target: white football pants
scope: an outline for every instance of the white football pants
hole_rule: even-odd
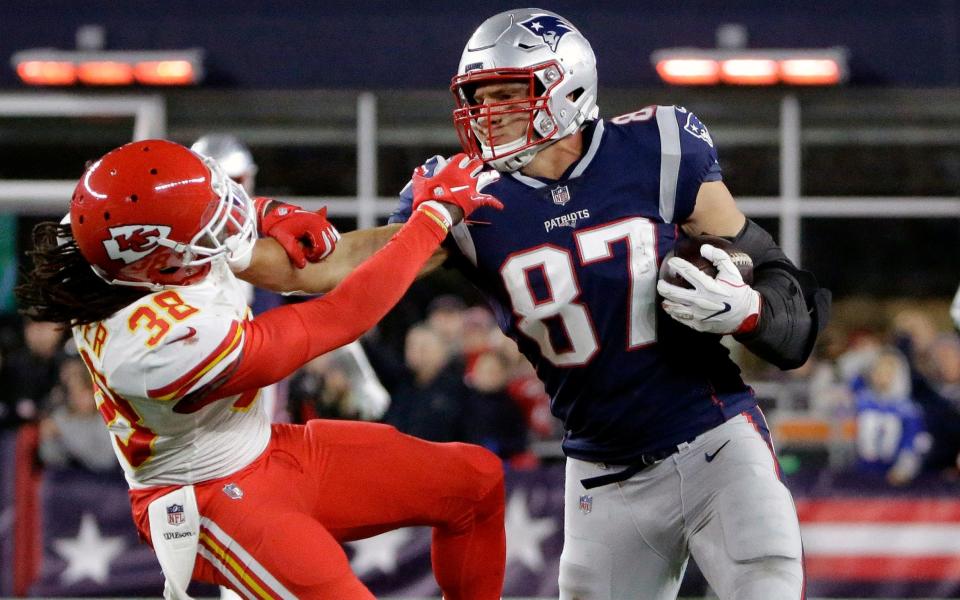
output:
[[[564,547],[560,564],[560,600],[675,600],[688,559],[691,554],[720,600],[802,600],[804,583],[800,531],[792,496],[779,479],[772,451],[756,427],[766,428],[755,409],[753,420],[742,414],[684,444],[677,453],[622,482],[585,490],[580,480],[610,473],[625,467],[568,459],[566,467]]]

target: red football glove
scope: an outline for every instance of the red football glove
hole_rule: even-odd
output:
[[[465,154],[461,153],[454,156],[447,162],[438,164],[433,176],[427,176],[426,170],[422,165],[413,172],[413,209],[417,210],[421,203],[432,201],[451,204],[461,209],[465,218],[480,206],[489,206],[499,210],[503,208],[502,203],[493,196],[481,193],[482,188],[499,179],[499,172],[491,170],[482,171],[484,164],[480,159],[471,159]]]
[[[258,232],[263,236],[272,237],[282,246],[292,263],[298,268],[304,268],[307,262],[319,262],[332,253],[340,236],[337,230],[326,218],[327,208],[325,207],[316,212],[311,212],[290,204],[258,196],[254,201],[258,218]]]

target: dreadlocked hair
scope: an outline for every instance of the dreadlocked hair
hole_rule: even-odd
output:
[[[90,265],[82,255],[73,237],[70,226],[53,222],[41,222],[32,231],[34,248],[26,253],[33,261],[32,267],[21,271],[23,282],[15,288],[16,297],[22,314],[34,320],[54,322],[69,326],[83,325],[105,319],[127,305],[149,293],[148,290],[115,286],[110,285],[95,274]]]

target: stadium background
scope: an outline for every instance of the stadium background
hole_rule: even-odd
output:
[[[904,309],[918,309],[945,335],[952,333],[947,307],[960,277],[960,3],[950,0],[919,2],[769,2],[746,1],[666,3],[606,2],[596,8],[568,1],[543,4],[579,26],[598,54],[601,115],[607,118],[656,103],[683,105],[699,114],[717,142],[727,184],[748,214],[765,226],[835,293],[837,309],[831,335],[851,343],[866,336],[887,340]],[[467,37],[485,17],[515,5],[501,2],[439,3],[185,2],[46,1],[0,3],[0,60],[31,48],[75,49],[78,27],[101,24],[108,50],[204,49],[205,80],[189,88],[26,88],[8,63],[0,68],[0,356],[22,351],[22,330],[9,293],[33,222],[64,213],[72,184],[85,162],[145,131],[187,144],[209,131],[234,133],[250,146],[259,168],[257,193],[314,206],[329,204],[342,231],[383,222],[411,170],[426,156],[456,152],[447,86]],[[896,488],[847,468],[855,433],[804,395],[803,378],[750,371],[776,428],[804,524],[811,567],[810,594],[831,597],[960,597],[960,541],[960,504],[955,477],[937,469]],[[0,595],[157,595],[160,577],[150,555],[137,546],[119,482],[40,470],[29,459],[30,427],[6,427],[0,439]],[[660,82],[649,58],[657,48],[717,46],[717,30],[728,23],[744,26],[750,48],[847,48],[850,81],[832,88],[668,87]],[[514,536],[506,594],[550,597],[559,549],[559,476],[550,440],[540,440],[541,467],[510,473]],[[431,595],[421,531],[393,544],[418,554],[360,566],[379,595]],[[467,282],[448,272],[420,281],[380,328],[380,344],[399,349],[408,326],[423,318],[431,297],[454,293],[471,305],[480,301]],[[116,561],[84,566],[65,558],[62,541],[86,540],[110,548],[111,536],[127,536]],[[705,591],[694,570],[684,588],[691,595]],[[841,542],[872,535],[874,547]]]

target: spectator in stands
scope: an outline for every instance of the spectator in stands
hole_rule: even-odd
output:
[[[840,377],[849,384],[855,379],[863,374],[873,363],[881,351],[883,344],[881,332],[868,329],[863,329],[850,332],[847,337],[847,343],[845,349],[837,358],[837,367]]]
[[[925,427],[921,410],[913,401],[910,394],[910,374],[907,360],[893,347],[883,347],[863,376],[854,379],[853,386],[857,418],[857,445],[858,467],[861,471],[883,474],[888,482],[894,485],[904,485],[914,479],[920,472],[923,460],[931,445],[931,438]]]
[[[452,354],[447,340],[431,326],[421,324],[411,328],[407,335],[405,346],[405,360],[408,376],[397,379],[395,387],[391,390],[391,404],[383,420],[401,431],[431,441],[466,441],[470,440],[469,414],[466,400],[468,392],[463,381],[463,366],[458,357]]]
[[[63,331],[58,324],[25,319],[23,326],[24,345],[10,353],[3,362],[0,379],[4,382],[0,406],[0,426],[15,427],[25,422],[33,422],[39,417],[45,400],[58,380],[59,362],[59,354],[64,338]]]
[[[528,430],[535,439],[546,440],[559,440],[562,434],[560,424],[550,412],[550,400],[543,383],[537,376],[533,366],[519,350],[515,342],[503,335],[498,335],[496,349],[500,355],[504,356],[510,365],[510,372],[507,390],[514,402],[520,407],[525,419]]]
[[[302,423],[314,418],[353,419],[359,420],[359,414],[352,404],[352,392],[349,379],[344,371],[336,365],[332,357],[328,354],[310,361],[292,377],[288,391],[288,411],[293,422]]]
[[[931,346],[937,339],[939,332],[931,316],[926,312],[912,308],[903,310],[895,315],[892,322],[891,332],[897,346],[907,357],[914,366],[922,368],[925,361],[919,360],[929,352]]]
[[[522,410],[508,393],[507,388],[510,376],[511,366],[506,357],[497,351],[487,351],[477,357],[474,368],[467,378],[467,382],[471,390],[470,399],[472,434],[473,441],[492,451],[505,460],[518,462],[526,466],[536,465],[536,460],[528,451],[529,440],[525,417]]]
[[[44,465],[54,467],[77,467],[98,473],[119,471],[108,431],[104,430],[102,419],[98,412],[91,380],[84,364],[80,358],[74,355],[63,360],[59,369],[59,382],[51,394],[51,413],[39,422],[40,439],[39,446],[39,456]]]
[[[927,415],[930,432],[933,437],[933,446],[927,460],[928,466],[933,469],[947,470],[954,477],[957,473],[960,450],[960,340],[955,333],[940,335],[927,349],[918,362],[922,367],[914,380],[917,384],[915,395]]]
[[[939,335],[930,346],[927,353],[930,379],[940,395],[951,402],[955,406],[960,410],[960,338],[952,333]]]
[[[924,412],[929,432],[932,437],[932,447],[926,459],[926,468],[943,471],[952,477],[957,475],[960,446],[960,341],[955,333],[939,334],[930,316],[918,310],[908,309],[895,316],[892,330],[897,346],[909,359],[913,396]]]
[[[497,326],[493,316],[488,308],[481,306],[474,306],[463,311],[462,320],[462,341],[461,345],[466,372],[468,376],[472,371],[476,360],[493,346],[499,342],[501,338],[505,338]]]
[[[846,350],[847,344],[846,332],[839,327],[832,324],[821,333],[808,364],[806,399],[807,408],[816,415],[829,419],[851,417],[853,413],[853,402],[850,382],[842,371],[839,360]]]
[[[462,351],[462,341],[464,322],[464,313],[466,306],[462,299],[457,296],[448,294],[439,296],[432,300],[428,306],[426,321],[427,325],[437,333],[449,346],[453,355],[460,355]]]
[[[390,402],[390,396],[375,373],[362,347],[356,341],[309,362],[292,377],[288,393],[288,412],[294,422],[304,422],[311,418],[326,418],[374,421],[382,418]]]

